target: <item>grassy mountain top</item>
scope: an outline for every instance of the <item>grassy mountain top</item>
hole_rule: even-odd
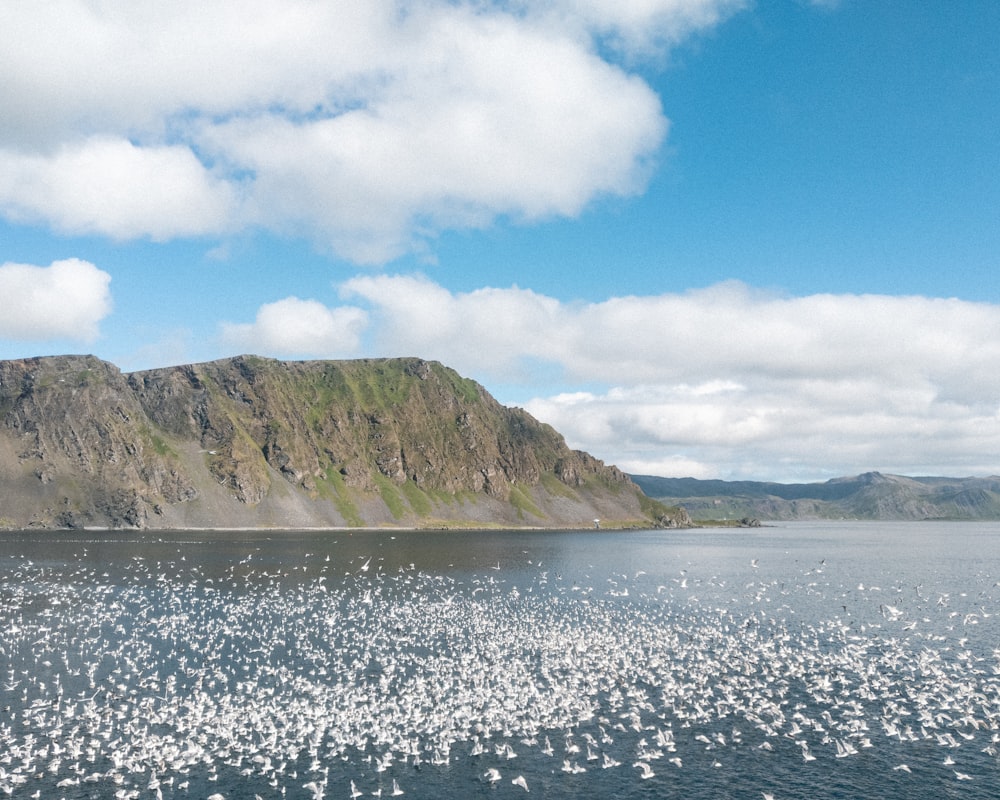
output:
[[[683,505],[694,520],[756,518],[764,520],[825,519],[921,520],[926,519],[985,520],[1000,519],[1000,477],[911,477],[868,472],[857,476],[836,478],[825,482],[794,484],[764,482],[708,480],[632,475],[633,480],[649,495],[665,503]]]
[[[646,498],[626,475],[587,454],[569,449],[559,434],[521,410],[501,406],[481,386],[439,363],[413,358],[342,361],[287,362],[250,356],[125,374],[91,355],[0,361],[0,527],[185,527],[478,526],[482,525],[591,526],[595,517],[612,526],[682,525],[684,516]]]

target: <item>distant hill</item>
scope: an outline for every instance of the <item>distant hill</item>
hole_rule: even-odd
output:
[[[1000,477],[973,478],[911,477],[869,472],[857,476],[838,478],[819,483],[791,484],[745,481],[702,480],[691,478],[668,478],[639,475],[630,476],[646,494],[665,503],[682,505],[694,520],[756,518],[762,520],[825,519],[915,520],[932,519],[979,520],[1000,519]]]
[[[590,527],[596,517],[607,527],[684,525],[688,517],[648,499],[620,470],[566,445],[562,436],[523,411],[502,406],[480,386],[438,363],[414,359],[290,362],[246,356],[212,362],[125,374],[91,355],[0,361],[0,528],[77,528],[85,526],[127,528],[240,527],[267,528],[362,526],[469,527],[489,526]]]

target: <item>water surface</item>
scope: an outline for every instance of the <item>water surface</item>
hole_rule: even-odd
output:
[[[749,530],[606,532],[17,532],[0,534],[0,788],[17,797],[293,797],[405,796],[418,798],[539,795],[546,797],[823,798],[886,796],[993,797],[999,781],[1000,699],[997,598],[1000,575],[1000,525],[965,523],[799,523]]]

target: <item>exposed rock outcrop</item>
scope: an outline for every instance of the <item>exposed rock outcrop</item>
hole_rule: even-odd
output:
[[[572,526],[600,517],[609,525],[676,526],[686,524],[683,512],[648,500],[624,473],[582,452],[570,450],[557,432],[521,410],[501,406],[478,384],[437,363],[414,359],[284,362],[250,356],[127,374],[91,355],[0,361],[0,527],[291,527],[356,525],[489,525]]]

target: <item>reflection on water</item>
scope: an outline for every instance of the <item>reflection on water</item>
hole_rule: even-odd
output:
[[[1000,658],[996,601],[1000,576],[1000,525],[818,523],[741,531],[655,532],[472,532],[12,533],[0,535],[0,706],[0,790],[15,797],[293,797],[522,795],[526,790],[547,797],[697,797],[994,796],[1000,743]]]

